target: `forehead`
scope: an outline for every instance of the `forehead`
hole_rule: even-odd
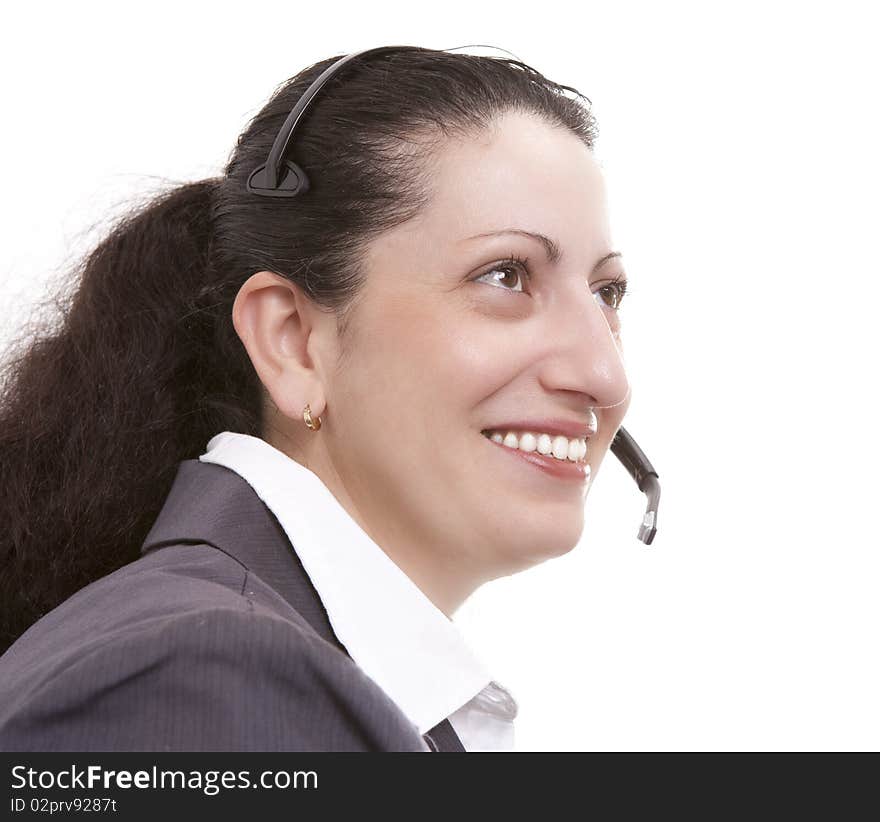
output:
[[[432,198],[421,219],[422,229],[432,229],[450,238],[467,236],[476,232],[516,226],[552,235],[566,235],[570,230],[600,229],[606,220],[605,185],[601,170],[588,147],[569,130],[552,126],[534,115],[510,112],[496,120],[489,129],[474,138],[449,140],[437,151],[432,171]]]
[[[408,270],[407,284],[417,285],[422,274],[431,281],[435,271],[454,271],[467,264],[488,241],[466,240],[476,234],[515,228],[541,233],[556,240],[572,267],[588,269],[611,247],[603,174],[591,151],[572,132],[551,126],[533,115],[509,113],[496,120],[491,127],[473,138],[446,140],[436,148],[428,165],[430,196],[426,205],[414,219],[383,232],[371,243],[366,256],[371,290],[387,281],[400,288],[399,269]]]

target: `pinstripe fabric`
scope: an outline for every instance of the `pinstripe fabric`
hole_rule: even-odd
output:
[[[221,466],[189,460],[181,463],[165,505],[145,541],[142,558],[85,587],[38,621],[0,659],[0,751],[426,751],[432,748],[383,690],[354,663],[333,633],[319,598],[274,516],[239,476]],[[442,750],[455,750],[457,738],[447,722],[429,732]]]

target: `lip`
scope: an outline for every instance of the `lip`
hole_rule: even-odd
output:
[[[483,431],[497,431],[506,433],[508,431],[529,431],[535,433],[544,433],[565,436],[569,438],[589,438],[596,435],[597,429],[586,422],[570,421],[557,418],[549,419],[544,418],[504,422],[483,429]]]
[[[552,476],[570,481],[585,483],[589,480],[591,473],[589,463],[576,463],[560,460],[542,455],[537,452],[526,452],[508,447],[494,441],[490,438],[482,436],[489,444],[509,453],[513,457],[526,462]]]

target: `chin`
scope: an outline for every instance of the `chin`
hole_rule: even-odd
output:
[[[576,523],[573,518],[570,528],[564,528],[557,525],[550,533],[546,529],[539,535],[532,535],[529,539],[529,529],[523,528],[519,529],[516,534],[512,534],[503,547],[503,562],[509,569],[498,575],[507,575],[521,571],[566,554],[573,550],[578,545],[583,533],[583,517],[579,517]]]

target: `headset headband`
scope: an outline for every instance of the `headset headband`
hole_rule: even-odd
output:
[[[351,61],[358,57],[399,50],[420,50],[416,47],[408,46],[383,46],[353,53],[339,59],[321,73],[306,90],[286,119],[273,144],[266,162],[255,169],[249,176],[246,187],[248,191],[259,196],[274,197],[292,197],[309,190],[309,180],[303,169],[291,160],[284,160],[284,156],[291,142],[298,123],[321,88],[334,76]]]

